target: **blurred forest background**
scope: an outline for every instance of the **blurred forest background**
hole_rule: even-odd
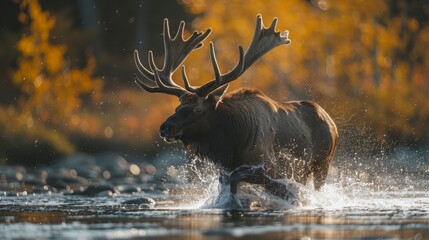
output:
[[[397,146],[417,147],[429,145],[429,0],[351,0],[345,1],[323,0],[290,0],[286,1],[186,0],[153,1],[147,0],[117,1],[85,0],[2,0],[0,6],[0,163],[34,165],[51,162],[60,156],[80,151],[92,153],[106,151],[133,153],[138,156],[153,155],[169,147],[182,147],[165,145],[158,136],[159,124],[172,113],[179,102],[175,97],[144,92],[135,85],[133,77],[136,70],[133,60],[133,50],[138,48],[144,61],[149,50],[154,50],[157,61],[163,62],[162,23],[164,18],[169,18],[172,32],[176,30],[180,20],[186,21],[186,31],[214,29],[208,41],[214,41],[219,62],[222,71],[232,68],[237,60],[237,45],[248,46],[253,33],[256,15],[261,13],[267,26],[275,16],[279,18],[278,30],[289,30],[292,45],[279,47],[262,58],[239,79],[232,84],[232,90],[243,86],[259,88],[272,98],[283,101],[302,99],[317,101],[327,110],[339,126],[343,152],[355,145],[371,147],[377,145],[388,150]],[[198,85],[213,78],[207,43],[203,48],[191,54],[185,63],[191,83]],[[180,85],[182,77],[174,74]]]

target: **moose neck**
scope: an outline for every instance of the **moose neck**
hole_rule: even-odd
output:
[[[214,109],[210,113],[209,120],[205,129],[201,129],[198,135],[189,136],[185,134],[181,139],[187,150],[188,154],[194,155],[200,157],[198,158],[206,159],[212,162],[217,163],[224,165],[226,150],[227,149],[223,149],[224,143],[228,137],[228,128],[224,127],[222,121],[223,116],[219,112],[220,108]]]
[[[196,137],[188,137],[181,139],[190,154],[195,155],[201,158],[206,159],[220,165],[225,168],[231,170],[237,167],[242,163],[239,156],[243,150],[256,144],[255,140],[260,131],[256,129],[257,123],[253,115],[247,112],[253,102],[241,101],[233,98],[231,99],[226,99],[218,105],[212,114],[210,124],[207,133]]]

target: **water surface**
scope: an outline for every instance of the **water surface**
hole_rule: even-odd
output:
[[[289,202],[266,193],[262,187],[254,185],[241,185],[239,196],[244,208],[240,210],[231,210],[223,209],[213,203],[219,194],[215,171],[211,170],[198,175],[197,181],[186,182],[179,167],[175,170],[169,169],[171,177],[167,182],[139,176],[111,179],[98,186],[108,183],[118,191],[101,188],[93,193],[84,192],[86,187],[53,188],[49,185],[25,184],[21,182],[2,181],[0,195],[0,239],[304,239],[429,239],[429,179],[426,165],[419,165],[418,169],[399,170],[387,169],[382,171],[375,168],[371,170],[334,167],[326,184],[319,193],[310,186],[302,186],[294,183],[299,191],[299,201]]]

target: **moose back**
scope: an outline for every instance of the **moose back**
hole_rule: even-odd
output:
[[[229,185],[231,193],[234,197],[237,190],[238,183],[245,182],[264,185],[270,191],[282,196],[288,196],[278,191],[283,187],[276,179],[291,178],[304,185],[313,176],[315,189],[319,189],[324,185],[334,154],[338,135],[336,125],[330,117],[318,104],[307,101],[295,101],[283,103],[273,100],[256,89],[240,89],[231,93],[226,93],[229,83],[237,78],[258,59],[278,45],[290,44],[287,31],[282,33],[275,30],[277,19],[267,28],[262,24],[262,17],[258,14],[254,34],[251,44],[245,52],[241,46],[237,47],[239,56],[236,66],[230,71],[224,74],[220,72],[215,54],[214,44],[210,41],[210,56],[214,71],[215,78],[201,86],[191,86],[188,80],[184,65],[182,69],[183,88],[172,80],[172,75],[192,51],[201,47],[203,42],[211,34],[211,28],[204,32],[195,32],[187,39],[183,38],[184,22],[180,23],[177,33],[172,39],[170,35],[168,20],[164,19],[164,27],[163,31],[165,56],[163,68],[159,69],[156,65],[151,50],[148,54],[149,69],[142,65],[136,49],[134,56],[138,72],[148,81],[144,81],[136,75],[136,83],[147,92],[157,92],[178,96],[180,103],[174,114],[161,124],[160,136],[168,142],[182,141],[189,153],[216,163],[223,169],[220,179],[222,185]],[[282,151],[288,154],[277,154]]]

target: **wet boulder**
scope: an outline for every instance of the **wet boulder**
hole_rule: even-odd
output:
[[[72,171],[74,170],[78,176],[82,177],[89,180],[94,180],[100,178],[100,169],[96,162],[95,158],[89,154],[83,153],[76,153],[63,158],[55,162],[53,169],[57,171],[60,170]]]
[[[141,193],[142,192],[142,188],[137,185],[121,185],[117,186],[117,189],[122,193],[126,194],[130,194]]]
[[[130,164],[121,156],[115,153],[111,152],[105,152],[107,153],[102,153],[95,155],[96,164],[97,164],[100,169],[102,175],[104,179],[121,178],[129,177],[133,175],[131,174],[130,169]]]
[[[122,202],[122,204],[129,205],[138,205],[140,209],[141,208],[152,208],[155,206],[156,202],[152,198],[146,197],[142,197],[140,198],[132,199]]]
[[[33,185],[35,186],[42,185],[46,184],[46,180],[42,175],[42,174],[35,172],[36,173],[31,172],[26,174],[25,174],[22,180],[26,185]]]
[[[53,171],[52,169],[48,174],[48,176],[46,180],[46,184],[53,187],[61,189],[65,189],[69,190],[78,189],[82,187],[85,187],[89,185],[89,181],[86,179],[77,175],[76,171],[72,170],[66,171],[68,170]]]
[[[77,190],[73,192],[73,195],[92,196],[105,197],[107,197],[116,196],[120,194],[120,191],[116,188],[110,185],[101,184],[99,185],[91,185],[83,189],[83,191],[81,191]]]
[[[0,166],[0,182],[8,183],[9,182],[18,182],[22,181],[27,172],[25,168],[21,166]]]

